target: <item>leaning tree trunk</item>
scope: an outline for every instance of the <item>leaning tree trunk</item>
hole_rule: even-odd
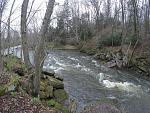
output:
[[[1,33],[2,35],[1,31],[1,27],[2,15],[2,11],[0,10],[0,73],[1,73],[3,69],[3,65],[2,52],[1,51],[2,51],[1,47],[2,49],[1,45],[2,39],[1,41],[2,37]]]
[[[40,32],[39,42],[36,48],[35,55],[35,60],[34,58],[35,64],[35,72],[33,84],[34,89],[33,90],[33,96],[37,97],[39,95],[40,83],[40,79],[41,71],[42,69],[45,56],[44,53],[44,41],[46,40],[46,36],[45,35],[48,29],[48,27],[50,23],[50,18],[52,14],[55,1],[56,0],[49,0],[45,15],[43,21]]]
[[[31,65],[29,58],[29,53],[27,39],[27,24],[26,26],[27,20],[27,9],[29,0],[24,0],[22,5],[21,14],[21,32],[22,44],[23,54],[25,65],[29,68]]]

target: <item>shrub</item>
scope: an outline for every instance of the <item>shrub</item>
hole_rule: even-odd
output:
[[[80,31],[80,35],[79,33],[80,37],[80,39],[83,40],[88,40],[92,38],[94,36],[92,30],[88,28],[87,28],[84,30]]]
[[[136,44],[134,43],[136,43],[138,38],[137,39],[136,35],[129,35],[127,38],[126,43],[129,44],[130,44],[130,41],[132,46]]]
[[[4,67],[6,71],[13,71],[14,68],[21,68],[25,71],[23,72],[27,72],[27,68],[24,63],[22,63],[21,59],[20,59],[15,56],[8,56],[4,58],[5,67],[4,65]]]
[[[108,36],[108,35],[101,36],[103,37],[99,40],[97,47],[98,45],[99,50],[100,49],[105,46],[120,46],[122,41],[121,33],[114,33]]]

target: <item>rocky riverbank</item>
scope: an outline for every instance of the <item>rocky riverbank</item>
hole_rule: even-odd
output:
[[[115,49],[114,51],[114,49],[106,48],[100,50],[94,49],[81,48],[81,50],[80,51],[88,54],[89,55],[93,55],[94,58],[98,60],[100,60],[101,63],[110,68],[127,69],[132,70],[138,73],[138,74],[145,75],[149,77],[150,75],[150,58],[146,56],[144,57],[142,57],[137,55],[133,56],[130,60],[130,55],[128,55],[124,52],[119,49]]]
[[[32,80],[34,72],[35,71],[32,71],[28,72],[25,66],[21,61],[21,60],[15,57],[10,56],[4,59],[5,68],[5,72],[4,73],[0,75],[0,106],[0,112],[4,113],[5,112],[9,112],[9,110],[13,110],[14,113],[17,112],[25,112],[42,113],[40,112],[49,113],[59,113],[63,112],[64,113],[68,113],[68,109],[64,107],[65,100],[69,97],[68,96],[64,89],[63,79],[61,78],[52,71],[48,70],[43,70],[41,77],[40,90],[40,92],[39,99],[31,96],[32,92],[31,90],[32,88]],[[6,109],[9,108],[11,109]]]

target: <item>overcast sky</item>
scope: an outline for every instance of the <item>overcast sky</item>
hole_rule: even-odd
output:
[[[13,10],[15,11],[12,16],[11,19],[12,20],[14,21],[11,23],[11,27],[18,30],[20,29],[19,25],[20,27],[20,19],[21,11],[21,7],[23,0],[16,0]],[[47,5],[48,0],[35,0],[33,8],[33,11],[37,10],[39,7],[40,12],[39,10],[37,14],[36,14],[39,21],[38,20],[39,25],[42,21],[42,19],[44,16],[46,8],[46,3]],[[5,11],[3,15],[3,21],[7,22],[8,17],[9,13],[13,0],[9,0],[8,4]],[[56,0],[56,3],[59,3],[61,6],[64,2],[64,0]],[[53,13],[54,16],[56,13],[56,9],[57,11],[58,7],[57,5],[54,9],[55,9]],[[28,9],[30,9],[30,5],[31,7],[32,0],[29,0],[29,4]]]
[[[46,3],[47,5],[48,0],[35,0],[32,11],[34,11],[38,9],[39,10],[34,17],[36,18],[34,18],[33,23],[32,21],[28,28],[30,27],[31,29],[31,25],[35,24],[35,21],[34,20],[38,21],[37,22],[36,24],[38,24],[38,26],[34,28],[40,28],[42,21],[43,18],[45,13],[46,7]],[[11,26],[15,31],[15,29],[19,31],[20,29],[21,11],[21,7],[23,0],[16,0],[15,5],[13,9],[14,12],[11,18],[11,22],[13,19],[13,23],[12,21]],[[13,0],[9,0],[9,2],[3,15],[3,22],[4,20],[7,24],[7,20],[9,15],[10,10]],[[93,16],[94,18],[95,13],[92,12],[94,11],[90,9],[93,7],[88,7],[88,9],[84,9],[84,4],[82,8],[82,3],[81,1],[85,1],[83,0],[76,0],[79,1],[81,2],[80,6],[81,7],[80,12],[80,13],[84,13],[84,11],[89,10],[92,18]],[[65,0],[55,0],[57,4],[58,2],[59,4],[60,5],[56,5],[54,8],[54,9],[53,13],[52,18],[56,16],[56,12],[57,12],[59,7],[62,5],[63,5],[64,1]],[[28,11],[30,10],[31,4],[33,0],[29,0]],[[51,22],[54,25],[52,26],[56,26],[56,20],[55,20]],[[32,12],[31,15],[32,17],[32,14],[35,12]],[[103,10],[103,7],[100,8]]]

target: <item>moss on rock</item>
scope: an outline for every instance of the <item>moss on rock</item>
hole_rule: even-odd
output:
[[[68,96],[65,90],[63,89],[58,89],[54,91],[54,98],[55,98],[57,102],[63,103],[68,97]]]
[[[52,99],[48,101],[47,102],[48,106],[54,108],[56,110],[60,111],[64,113],[69,113],[68,110],[64,107],[65,106],[59,103],[53,99]]]
[[[53,97],[53,86],[48,85],[45,81],[41,81],[40,90],[40,98],[42,99],[46,99],[50,97]]]
[[[57,89],[63,89],[64,87],[64,86],[63,82],[55,78],[51,77],[48,76],[48,84],[52,86]]]
[[[20,59],[15,56],[8,56],[4,58],[4,62],[5,66],[4,66],[6,71],[13,71],[13,72],[17,69],[21,70],[23,74],[24,73],[27,72],[27,68],[23,62],[20,60],[22,59]]]
[[[12,75],[11,77],[10,75],[10,79],[9,77],[10,81],[8,83],[0,86],[0,96],[3,96],[5,93],[14,91],[18,90],[19,86],[19,80],[20,78],[16,75]]]

